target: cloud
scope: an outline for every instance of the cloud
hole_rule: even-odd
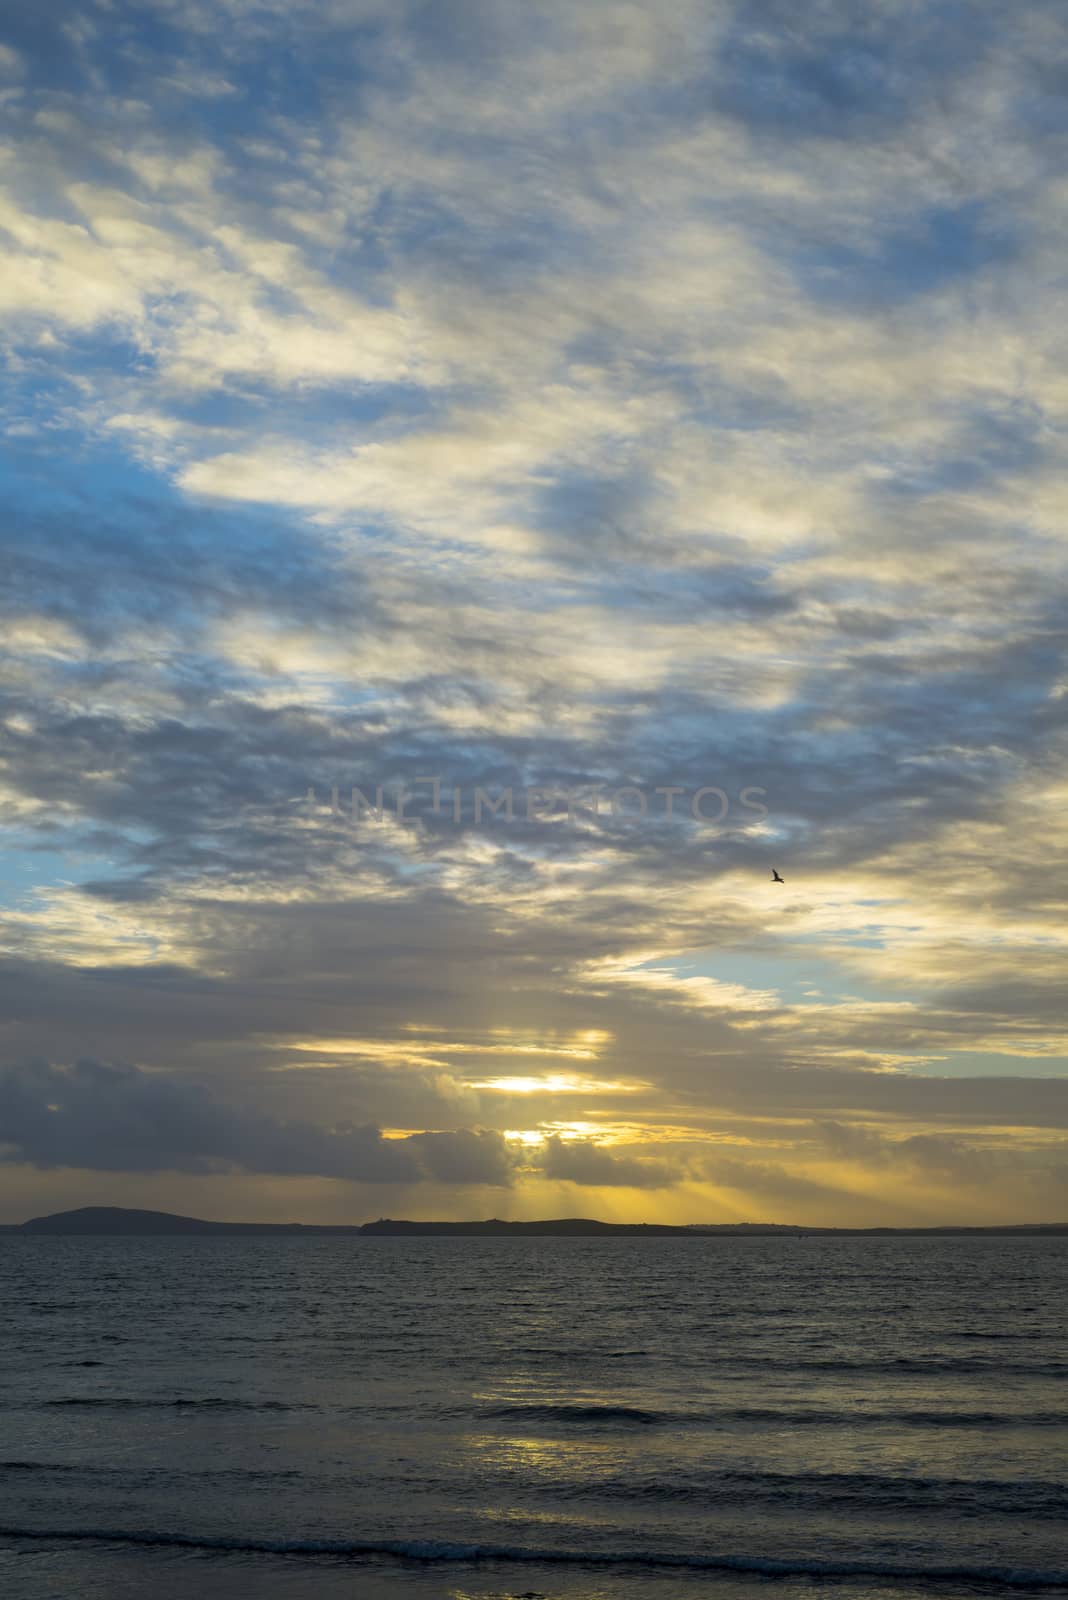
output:
[[[544,1171],[547,1178],[593,1187],[620,1186],[643,1189],[663,1188],[679,1180],[664,1162],[617,1154],[591,1140],[564,1140],[557,1136],[550,1136],[546,1141]]]
[[[473,1131],[461,1129],[449,1132],[430,1132],[412,1135],[403,1141],[406,1148],[411,1148],[427,1176],[441,1183],[486,1184],[506,1187],[513,1180],[514,1158],[502,1136],[490,1130]]]
[[[282,1176],[315,1175],[366,1184],[438,1183],[508,1185],[513,1167],[502,1136],[484,1131],[429,1132],[387,1140],[375,1126],[322,1128],[298,1121],[287,1121],[221,1104],[200,1085],[132,1068],[81,1060],[66,1069],[38,1061],[5,1068],[0,1075],[0,1134],[9,1159],[48,1168],[70,1167],[117,1172],[175,1171],[202,1175],[231,1169]]]
[[[92,4],[13,18],[0,103],[0,220],[7,256],[0,319],[9,379],[0,421],[17,447],[1,484],[5,583],[0,605],[0,970],[11,1059],[132,1061],[18,1083],[26,1149],[91,1159],[73,1121],[39,1107],[51,1083],[97,1132],[101,1159],[150,1162],[388,1182],[507,1185],[517,1206],[559,1181],[643,1188],[647,1205],[723,1204],[734,1179],[750,1205],[833,1207],[856,1179],[887,1200],[901,1163],[923,1208],[971,1207],[977,1176],[1008,1205],[1065,1117],[1064,916],[1053,869],[1066,839],[1063,317],[1061,8],[936,5],[819,0],[802,17],[779,1],[522,7],[346,0],[314,7],[231,0],[222,7],[154,0],[137,17]],[[733,810],[718,828],[680,817],[475,820],[430,805],[429,776],[462,792],[722,786]],[[419,828],[350,826],[325,797],[419,786]],[[597,1039],[566,1094],[552,1074],[579,1036]],[[765,791],[767,818],[743,817],[733,799],[749,784]]]

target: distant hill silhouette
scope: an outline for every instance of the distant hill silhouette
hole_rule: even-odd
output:
[[[1068,1223],[910,1228],[877,1227],[863,1228],[812,1227],[798,1224],[748,1223],[681,1225],[606,1222],[580,1218],[523,1221],[422,1221],[384,1219],[359,1225],[211,1221],[163,1212],[115,1207],[85,1207],[32,1219],[20,1225],[0,1226],[4,1234],[72,1236],[218,1236],[287,1235],[533,1237],[595,1237],[794,1236],[1000,1236],[1068,1235]]]
[[[333,1227],[324,1225],[245,1223],[210,1221],[163,1212],[113,1207],[86,1207],[31,1219],[12,1231],[40,1234],[132,1236],[332,1233],[359,1234],[359,1225]]]
[[[485,1221],[396,1221],[385,1219],[362,1225],[361,1234],[368,1235],[536,1236],[583,1237],[606,1235],[619,1236],[677,1236],[692,1233],[692,1229],[684,1225],[610,1223],[590,1219],[567,1218],[551,1220],[519,1221],[502,1221],[496,1218]]]

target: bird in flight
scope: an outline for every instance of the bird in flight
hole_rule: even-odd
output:
[[[776,869],[773,869],[772,879],[771,881],[779,883],[784,883],[784,879],[779,875]]]

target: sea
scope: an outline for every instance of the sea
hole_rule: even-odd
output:
[[[802,1237],[520,1238],[318,1237],[68,1238],[11,1234],[0,1238],[0,1592],[17,1600],[700,1600],[1068,1595],[1068,1237]]]

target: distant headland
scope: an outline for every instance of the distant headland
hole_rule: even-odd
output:
[[[401,1236],[506,1237],[607,1237],[898,1236],[1068,1236],[1068,1223],[969,1226],[947,1225],[923,1227],[831,1227],[768,1223],[680,1224],[618,1223],[579,1218],[526,1221],[430,1221],[381,1219],[358,1225],[211,1221],[163,1212],[115,1207],[85,1207],[27,1220],[22,1224],[0,1225],[0,1233],[8,1235],[97,1236],[310,1236],[397,1237]]]

